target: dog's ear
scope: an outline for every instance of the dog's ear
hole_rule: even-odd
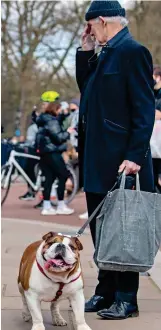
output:
[[[45,242],[46,241],[50,238],[56,235],[56,233],[54,232],[49,232],[42,237],[42,238]]]
[[[79,239],[76,237],[75,240],[75,242],[77,246],[79,251],[83,250],[83,246]]]

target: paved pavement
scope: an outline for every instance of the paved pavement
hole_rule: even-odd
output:
[[[17,278],[19,262],[24,249],[29,243],[38,239],[45,233],[51,230],[69,233],[74,233],[76,228],[69,225],[71,221],[68,217],[57,218],[52,217],[51,222],[43,222],[44,218],[39,221],[23,220],[21,212],[21,219],[13,219],[18,212],[15,207],[15,199],[12,205],[10,201],[7,205],[12,209],[3,211],[3,216],[10,213],[10,219],[2,219],[2,330],[31,330],[31,324],[22,322],[21,311],[22,305],[16,282]],[[97,329],[102,330],[106,329],[113,330],[152,330],[161,330],[161,292],[157,285],[152,281],[150,277],[145,276],[141,276],[140,280],[139,301],[140,317],[121,321],[105,321],[98,318],[96,314],[90,314],[86,313],[86,321],[93,330]],[[81,239],[84,247],[81,256],[83,270],[85,281],[85,297],[88,298],[93,294],[96,283],[97,274],[97,270],[92,260],[93,250],[91,239],[87,230]],[[75,330],[73,314],[66,301],[62,303],[62,314],[69,324],[63,330]],[[52,330],[51,317],[48,303],[43,303],[42,305],[44,318],[45,322],[46,330]],[[161,278],[159,274],[161,270],[161,258],[159,254],[157,264],[153,271],[153,277]],[[78,221],[75,216],[72,224],[77,225]],[[82,200],[82,206],[79,211],[83,212],[85,206]],[[81,195],[76,202],[83,197]],[[27,219],[26,212],[24,217]],[[64,224],[67,225],[60,225],[59,223]],[[59,224],[53,223],[53,221],[58,223]]]
[[[39,196],[36,197],[34,201],[20,201],[18,197],[24,194],[27,190],[26,185],[22,183],[18,183],[13,185],[12,186],[7,197],[7,199],[4,204],[2,208],[2,216],[6,218],[11,218],[35,220],[44,221],[44,216],[41,216],[40,211],[33,208],[33,207],[39,200]],[[84,221],[80,220],[79,221],[78,215],[86,211],[86,205],[84,195],[83,193],[79,193],[76,198],[70,205],[70,207],[75,209],[75,214],[70,216],[71,217],[51,216],[45,217],[45,221],[49,222],[53,222],[61,224],[66,224],[73,226],[79,226],[83,225]]]

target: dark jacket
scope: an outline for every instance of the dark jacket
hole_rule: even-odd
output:
[[[153,68],[151,55],[147,49],[135,41],[129,33],[128,28],[125,28],[112,39],[103,48],[98,58],[94,51],[82,51],[78,49],[76,57],[76,76],[81,95],[79,130],[80,174],[83,170],[83,183],[85,191],[96,193],[106,193],[112,186],[116,180],[119,167],[123,160],[127,160],[132,161],[142,166],[140,177],[142,189],[152,191],[153,189],[153,178],[149,143],[154,123],[155,109],[155,104],[153,88]]]
[[[69,133],[62,130],[61,126],[59,122],[58,118],[51,115],[50,114],[42,113],[37,119],[36,123],[37,123],[38,128],[38,132],[36,136],[36,148],[39,152],[41,154],[49,153],[54,152],[62,152],[67,149],[66,148],[66,142],[70,137]]]

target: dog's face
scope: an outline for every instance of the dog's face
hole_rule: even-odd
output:
[[[70,237],[64,236],[50,232],[49,233],[43,236],[44,244],[42,252],[43,258],[46,260],[45,265],[45,269],[49,271],[54,273],[56,272],[58,273],[67,271],[72,270],[79,261],[79,251],[83,249],[83,247],[80,241],[75,237]]]

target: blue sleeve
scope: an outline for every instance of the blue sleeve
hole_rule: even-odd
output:
[[[89,59],[93,56],[95,55],[97,57],[94,50],[86,51],[80,50],[78,47],[76,55],[76,77],[77,83],[81,94],[83,88],[84,88],[85,83],[87,83],[89,76],[91,72],[91,68],[89,66]]]
[[[130,103],[131,119],[131,131],[129,143],[128,148],[125,159],[134,162],[139,165],[143,165],[144,161],[147,156],[149,149],[149,144],[153,128],[155,116],[155,102],[153,88],[153,67],[151,55],[149,51],[143,46],[138,46],[133,52],[131,58],[129,62],[129,68],[127,76],[128,95]]]

